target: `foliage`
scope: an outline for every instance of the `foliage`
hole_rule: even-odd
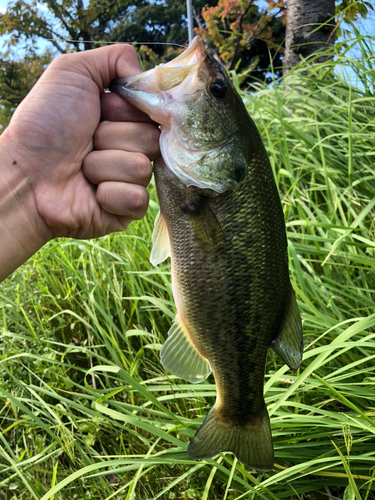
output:
[[[280,56],[285,35],[285,27],[277,15],[284,10],[284,2],[268,2],[269,10],[260,11],[255,0],[241,0],[241,2],[225,0],[195,0],[194,7],[195,33],[201,35],[207,43],[209,50],[222,60],[227,68],[232,69],[239,63],[240,70],[247,70],[246,79],[250,82],[249,72],[252,79],[263,79],[270,64],[269,47],[275,57],[274,66],[281,66]],[[107,36],[108,40],[115,41],[144,42],[139,51],[145,70],[157,63],[164,62],[174,57],[179,49],[168,47],[161,44],[178,44],[183,45],[188,42],[187,35],[186,4],[178,0],[165,0],[161,2],[147,2],[131,12],[130,16],[117,23]]]
[[[179,0],[165,0],[157,2],[145,0],[142,4],[132,10],[127,17],[123,17],[111,30],[105,38],[109,41],[116,41],[120,42],[125,41],[133,43],[137,50],[144,69],[146,70],[175,57],[184,45],[188,43],[187,23],[186,14],[186,3]],[[196,19],[198,19],[198,14],[205,5],[215,5],[216,0],[194,0],[194,11]]]
[[[33,0],[28,4],[23,0],[17,0],[8,4],[6,12],[0,16],[0,35],[10,34],[10,43],[14,45],[26,42],[34,44],[39,37],[51,42],[61,54],[71,50],[91,49],[95,47],[95,42],[103,41],[108,30],[116,20],[128,14],[129,10],[134,9],[137,1],[132,0],[131,6],[129,0],[92,0],[88,2],[67,0],[44,0],[40,2]]]
[[[32,0],[28,2],[24,0],[16,0],[8,4],[6,12],[0,15],[0,35],[9,34],[9,43],[13,45],[35,45],[39,38],[47,40],[61,53],[93,48],[103,43],[116,41],[145,42],[140,53],[146,69],[156,62],[160,62],[175,56],[174,49],[163,44],[178,44],[183,45],[187,43],[186,4],[178,0],[90,0],[86,3],[81,0]],[[250,83],[259,79],[265,80],[270,69],[270,52],[273,59],[272,65],[277,76],[281,75],[281,63],[285,35],[286,9],[286,0],[202,0],[194,0],[194,9],[195,31],[207,41],[209,47],[222,61],[229,70],[236,68],[243,73],[243,79]],[[339,18],[355,20],[360,16],[365,16],[371,7],[369,2],[362,0],[337,0],[337,14]]]
[[[336,0],[336,14],[344,20],[356,21],[360,17],[365,17],[369,14],[369,10],[374,11],[374,7],[369,1],[361,0]]]
[[[274,66],[281,66],[280,54],[283,52],[282,45],[285,34],[285,28],[281,19],[276,17],[284,8],[284,2],[268,2],[269,10],[260,11],[255,0],[248,0],[239,2],[230,0],[195,0],[194,8],[195,33],[203,36],[209,50],[229,69],[239,66],[240,71],[247,71],[242,78],[248,82],[259,79],[265,80],[270,64],[269,48],[275,57]],[[187,35],[186,4],[177,0],[166,0],[162,2],[146,2],[143,6],[133,10],[130,16],[117,23],[108,35],[107,40],[144,42],[139,51],[145,69],[152,68],[156,60],[159,64],[174,57],[179,49],[157,44],[178,44],[183,45],[188,42]]]
[[[242,69],[257,68],[257,73],[250,76],[257,78],[264,69],[269,67],[269,50],[275,55],[274,67],[281,67],[280,55],[284,52],[282,47],[285,36],[285,25],[286,1],[276,1],[267,0],[267,6],[261,10],[256,0],[219,0],[216,6],[206,8],[201,12],[205,25],[195,30],[215,49],[216,55],[220,57],[227,69],[232,70],[238,66]]]
[[[370,11],[375,12],[375,9],[373,5],[367,1],[361,0],[340,0],[336,2],[336,23],[337,27],[336,34],[337,37],[344,36],[350,36],[350,33],[347,29],[343,28],[343,22],[345,22],[349,25],[353,25],[353,22],[357,21],[361,18],[365,19],[368,15]]]
[[[156,62],[161,62],[177,55],[169,44],[185,45],[188,41],[187,36],[186,3],[176,0],[164,0],[157,2],[150,0],[91,0],[87,2],[82,1],[48,0],[41,2],[34,0],[27,4],[24,0],[16,0],[9,3],[6,12],[0,16],[0,35],[8,34],[12,45],[36,43],[39,37],[50,41],[61,54],[73,50],[91,49],[101,43],[119,41],[143,43],[140,53],[146,69]],[[256,69],[252,77],[264,79],[265,73],[269,68],[269,48],[275,57],[274,66],[281,66],[280,56],[286,28],[277,16],[281,12],[285,12],[285,2],[267,0],[268,8],[261,12],[256,0],[240,0],[242,2],[223,0],[195,0],[194,5],[194,16],[197,33],[201,34],[209,43],[210,47],[220,56],[229,69],[233,69],[239,63],[240,69]]]
[[[164,55],[166,47],[157,44],[177,44],[184,45],[188,43],[188,38],[186,12],[186,3],[179,0],[165,0],[157,2],[144,0],[139,6],[131,11],[129,16],[125,17],[118,22],[109,33],[107,39],[113,41],[143,42],[147,44],[160,56]],[[194,12],[197,17],[204,6],[214,6],[217,0],[194,0]]]
[[[41,75],[46,67],[50,62],[53,56],[51,52],[47,50],[44,54],[40,56],[33,51],[29,51],[22,60],[15,60],[8,56],[0,60],[0,133],[7,126],[16,107],[26,95],[37,80]]]
[[[131,225],[127,232],[89,242],[53,241],[0,286],[0,320],[1,324],[0,361],[1,390],[0,399],[0,489],[7,499],[38,500],[129,499],[204,500],[325,498],[374,499],[375,456],[374,441],[375,356],[374,271],[375,263],[374,220],[375,216],[374,133],[374,42],[358,36],[329,64],[314,66],[315,78],[305,78],[303,65],[269,88],[260,84],[256,93],[242,95],[263,136],[281,194],[286,220],[293,283],[303,317],[305,350],[302,367],[293,374],[270,349],[266,370],[265,399],[270,413],[276,460],[272,473],[249,472],[228,453],[211,460],[195,462],[187,458],[185,447],[214,401],[215,387],[212,377],[200,385],[187,384],[164,372],[159,361],[159,350],[174,315],[168,262],[156,268],[148,263],[152,225],[158,206],[153,200],[147,218]],[[358,46],[363,58],[358,61],[350,59],[349,47]],[[151,197],[155,201],[155,188],[151,187]]]

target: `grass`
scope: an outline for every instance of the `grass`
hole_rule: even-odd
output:
[[[284,206],[290,253],[291,277],[303,317],[305,346],[302,368],[293,374],[271,350],[266,367],[265,396],[271,419],[275,453],[275,469],[269,473],[248,472],[229,452],[209,461],[194,462],[186,456],[186,446],[216,398],[213,378],[199,385],[190,385],[166,373],[159,362],[159,351],[175,313],[171,292],[169,262],[154,269],[148,262],[153,221],[157,211],[155,189],[151,187],[152,204],[145,220],[132,224],[128,232],[86,242],[52,241],[0,286],[1,325],[0,360],[0,499],[19,500],[202,499],[336,499],[354,500],[375,498],[375,310],[374,165],[375,149],[374,42],[358,35],[353,42],[363,55],[361,60],[350,59],[346,46],[336,47],[340,53],[328,67],[315,66],[315,78],[304,76],[303,67],[295,69],[284,82],[267,89],[260,85],[255,94],[243,94],[251,116],[255,119],[267,147]],[[359,85],[350,84],[349,77],[355,75]]]

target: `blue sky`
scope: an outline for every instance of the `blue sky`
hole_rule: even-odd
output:
[[[371,12],[366,20],[360,20],[361,28],[361,33],[366,34],[375,35],[375,12]],[[0,0],[0,13],[5,12],[7,4],[9,3],[9,0]],[[39,45],[41,50],[44,50],[48,46],[53,49],[52,44],[44,41],[41,41]],[[0,43],[0,52],[2,47]],[[42,10],[46,8],[42,6]],[[260,0],[260,4],[263,2]],[[17,55],[21,55],[18,52]],[[4,41],[4,37],[1,37],[2,38]],[[193,5],[195,1],[193,0]],[[266,3],[263,4],[266,5]]]

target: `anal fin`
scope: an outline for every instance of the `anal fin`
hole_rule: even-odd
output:
[[[159,211],[155,219],[154,228],[152,236],[152,248],[150,256],[150,262],[155,266],[167,259],[170,255],[170,244],[169,235],[165,219],[161,211]]]
[[[301,364],[303,348],[303,340],[302,342],[303,333],[300,315],[294,293],[294,291],[292,290],[288,308],[285,314],[283,325],[281,330],[276,339],[272,342],[271,346],[274,350],[292,370],[297,370]]]
[[[192,343],[188,335],[184,326],[177,315],[168,334],[168,338],[163,345],[160,354],[161,362],[166,370],[180,378],[188,381],[192,383],[198,383],[203,381],[211,374],[211,369],[208,361],[200,355]]]

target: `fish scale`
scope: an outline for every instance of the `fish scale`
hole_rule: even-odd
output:
[[[289,278],[286,235],[282,209],[269,160],[259,134],[244,105],[221,65],[205,52],[202,41],[196,37],[186,51],[171,62],[126,80],[116,82],[110,87],[162,125],[161,142],[162,157],[155,162],[154,171],[160,207],[160,213],[155,224],[151,260],[155,265],[170,255],[172,266],[172,289],[178,313],[161,352],[161,360],[166,369],[181,378],[197,383],[205,379],[213,372],[217,389],[217,400],[189,445],[187,453],[193,459],[211,458],[223,451],[231,451],[246,465],[263,471],[272,468],[274,459],[269,418],[263,396],[263,383],[267,352],[270,345],[292,369],[297,369],[301,361],[302,345],[302,330],[299,313]]]
[[[195,344],[199,352],[210,361],[219,394],[221,419],[243,425],[264,414],[263,383],[265,361],[268,348],[275,335],[274,325],[284,309],[290,290],[286,253],[284,224],[279,201],[273,207],[268,205],[269,222],[259,215],[262,208],[251,193],[257,186],[250,168],[247,181],[237,190],[221,197],[205,198],[224,232],[227,242],[225,250],[202,255],[200,244],[195,238],[188,214],[183,214],[179,206],[190,203],[188,198],[196,194],[172,176],[162,162],[156,164],[154,169],[160,207],[167,224],[171,241],[171,255],[173,263],[173,278],[178,289],[179,299],[186,314],[185,321],[188,330],[194,332]],[[248,248],[246,236],[249,232],[256,243]],[[273,278],[279,285],[276,290],[268,285]],[[200,261],[192,260],[191,255],[201,255]],[[276,250],[278,245],[282,248],[281,256]],[[273,303],[270,312],[267,302]],[[277,233],[284,235],[275,240]],[[269,164],[265,162],[264,167],[270,169]]]

